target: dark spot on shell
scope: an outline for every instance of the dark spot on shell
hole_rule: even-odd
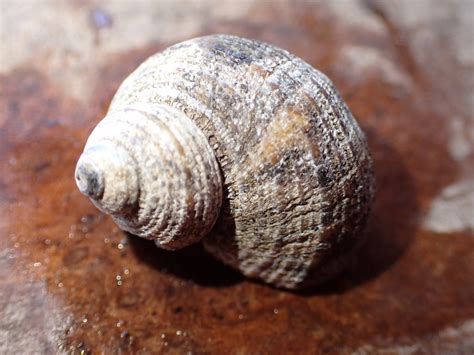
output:
[[[243,52],[231,47],[225,46],[225,45],[221,43],[217,43],[211,47],[211,51],[212,53],[226,57],[236,64],[240,64],[244,63],[249,64],[252,62],[252,58]]]
[[[89,165],[80,165],[76,172],[76,180],[79,188],[82,193],[92,198],[97,199],[101,198],[104,191],[104,187],[102,184],[102,177],[100,172],[93,168]]]
[[[330,182],[330,177],[328,176],[328,172],[326,168],[322,167],[317,171],[318,180],[319,184],[323,187],[326,187]]]
[[[327,226],[331,224],[332,222],[332,213],[323,213],[321,217],[321,223],[325,226]]]
[[[322,207],[321,211],[322,215],[321,218],[321,222],[324,226],[328,226],[332,224],[333,224],[334,217],[335,207],[334,205],[327,205],[323,207]]]

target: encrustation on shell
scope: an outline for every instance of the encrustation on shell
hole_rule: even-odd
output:
[[[136,235],[154,240],[159,247],[175,250],[202,240],[206,249],[221,261],[239,270],[245,275],[283,288],[297,289],[323,282],[341,271],[360,242],[374,196],[374,180],[370,155],[364,134],[330,80],[323,74],[289,52],[266,43],[227,35],[211,35],[179,43],[147,59],[120,86],[105,117],[92,132],[76,167],[76,180],[79,188],[101,210],[111,215],[121,228]]]

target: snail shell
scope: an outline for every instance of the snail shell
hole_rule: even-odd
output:
[[[117,91],[106,116],[92,132],[76,167],[77,186],[101,210],[111,215],[121,228],[136,235],[153,240],[162,248],[175,250],[202,240],[206,249],[223,262],[239,270],[247,276],[289,289],[297,289],[321,282],[340,272],[360,240],[373,197],[374,185],[371,160],[364,134],[329,79],[304,61],[279,48],[257,41],[226,35],[212,35],[179,43],[149,58],[126,79]]]

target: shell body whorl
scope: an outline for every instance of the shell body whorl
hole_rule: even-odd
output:
[[[196,198],[178,218],[172,204],[162,206],[162,226],[148,220],[152,233],[131,232],[148,237],[168,238],[169,230],[164,232],[165,219],[186,226],[178,235],[177,242],[157,243],[169,248],[178,248],[197,241],[210,231],[203,241],[205,248],[220,260],[247,275],[281,287],[296,289],[323,281],[339,272],[343,267],[347,258],[359,243],[373,197],[374,185],[371,160],[364,134],[329,79],[304,61],[279,48],[260,42],[227,35],[213,35],[183,42],[151,57],[126,79],[117,92],[109,110],[110,120],[125,122],[131,127],[142,125],[143,117],[131,115],[124,121],[124,114],[134,107],[161,118],[162,123],[178,132],[184,127],[193,127],[190,134],[180,136],[181,146],[193,153],[180,160],[162,144],[160,151],[150,147],[133,158],[150,177],[147,181],[138,173],[139,204],[115,218],[124,229],[135,220],[137,206],[142,206],[143,191],[157,190],[148,185],[160,180],[160,169],[153,163],[155,155],[168,154],[166,165],[172,169],[165,178],[173,180],[185,179],[182,164],[192,166],[188,183],[176,183],[181,186],[194,186],[193,194],[181,193]],[[168,128],[162,127],[138,137],[128,133],[107,131],[102,122],[96,129],[104,137],[114,135],[121,144],[147,146]],[[196,211],[198,203],[208,207],[200,230]],[[165,194],[168,199],[180,194],[180,189],[169,188]],[[195,134],[203,137],[191,148],[186,142],[195,139]],[[196,160],[206,166],[205,175],[196,167]],[[159,203],[155,196],[148,203]],[[197,177],[201,183],[192,183]]]

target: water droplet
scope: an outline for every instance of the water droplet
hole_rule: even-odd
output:
[[[119,281],[122,279],[121,275],[116,275],[116,280]]]
[[[118,245],[117,244],[118,249],[120,249],[121,250],[125,248],[125,247],[128,243],[128,241],[126,237],[125,237],[121,240],[120,241]]]
[[[181,336],[182,335],[182,331],[181,330],[177,330],[176,333],[177,336]]]
[[[124,270],[124,274],[127,275],[130,273],[129,269],[127,268],[125,269]]]
[[[88,321],[87,317],[86,319],[85,317],[82,321],[83,323],[87,323]]]
[[[85,215],[83,216],[82,216],[80,220],[82,224],[83,223],[85,224],[87,223],[91,223],[93,219],[93,216],[91,215]]]
[[[41,262],[36,262],[32,265],[35,267],[40,267],[41,266]]]
[[[279,311],[276,307],[273,311],[273,312],[275,315],[279,313]]]
[[[122,338],[129,337],[130,335],[128,331],[123,331],[120,336]]]
[[[62,282],[60,282],[56,285],[60,288],[62,288],[64,286]]]
[[[104,238],[104,243],[107,244],[111,241],[110,240],[109,238]]]
[[[116,323],[116,327],[120,327],[124,325],[125,321],[124,320],[120,320]]]
[[[163,333],[160,335],[162,339],[165,339],[166,338],[166,334],[164,333]]]

